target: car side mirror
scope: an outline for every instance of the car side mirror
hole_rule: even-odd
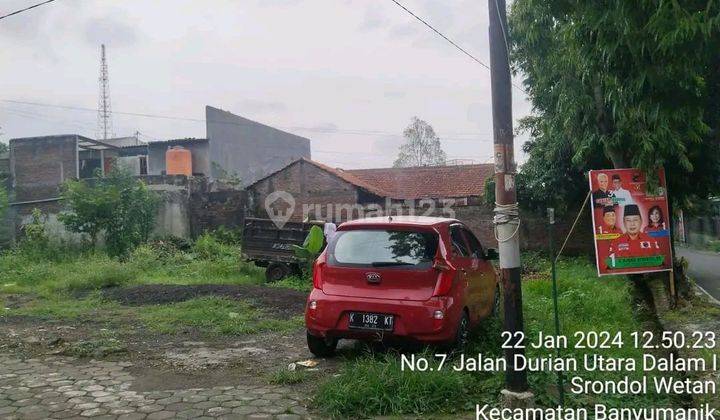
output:
[[[485,252],[484,259],[487,260],[497,260],[499,259],[499,255],[496,249],[492,248],[488,248]]]

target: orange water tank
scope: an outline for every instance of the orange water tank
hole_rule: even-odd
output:
[[[175,146],[166,151],[166,173],[169,175],[181,175],[192,176],[192,156],[190,151],[179,146]]]

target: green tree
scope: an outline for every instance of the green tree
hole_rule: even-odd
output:
[[[417,117],[413,117],[410,125],[404,130],[403,134],[406,140],[404,144],[401,145],[399,154],[393,165],[395,167],[406,167],[423,166],[444,165],[446,162],[446,155],[441,147],[440,140],[431,125]]]
[[[608,2],[549,0],[518,0],[513,3],[509,19],[513,67],[525,75],[524,85],[532,103],[534,114],[523,121],[520,128],[530,131],[531,140],[524,146],[530,157],[522,169],[529,193],[539,198],[543,193],[554,204],[580,199],[588,189],[583,173],[589,169],[607,167],[640,167],[653,182],[657,167],[665,167],[672,199],[675,204],[686,208],[699,198],[718,191],[720,183],[720,53],[720,3],[709,1],[612,0]]]
[[[157,195],[148,189],[142,181],[134,177],[127,169],[115,168],[106,175],[89,180],[68,180],[63,186],[62,197],[69,210],[60,214],[59,218],[69,231],[87,234],[95,245],[99,234],[103,234],[109,255],[122,256],[136,246],[148,240],[153,228],[155,215],[159,201]]]

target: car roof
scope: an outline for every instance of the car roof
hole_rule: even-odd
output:
[[[346,228],[354,228],[366,226],[379,227],[387,227],[398,226],[411,227],[415,226],[422,227],[430,227],[454,223],[459,223],[458,219],[440,217],[418,216],[385,216],[383,217],[370,217],[352,220],[342,223],[338,228],[338,230]]]

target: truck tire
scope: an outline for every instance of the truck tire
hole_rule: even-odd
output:
[[[265,270],[266,282],[275,282],[280,280],[286,277],[290,274],[290,268],[287,264],[283,263],[270,263]]]
[[[314,336],[307,332],[307,341],[308,347],[311,353],[317,357],[329,357],[334,355],[337,346],[338,340],[335,338],[326,338],[318,337]]]

